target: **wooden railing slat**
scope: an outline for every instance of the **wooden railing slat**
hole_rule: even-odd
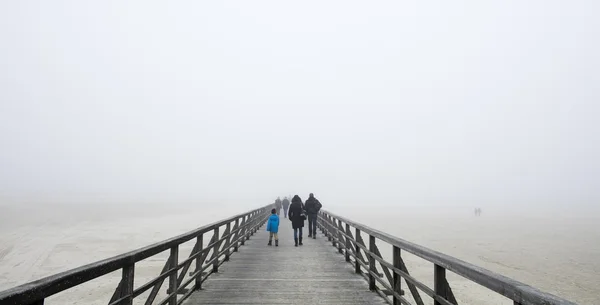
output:
[[[123,279],[121,279],[110,300],[109,303],[110,304],[114,302],[120,298],[121,292],[121,288],[123,284]]]
[[[394,283],[392,275],[388,268],[380,263],[380,265],[384,273],[390,284],[391,285]],[[379,257],[382,258],[381,254],[376,244],[374,250],[375,250],[374,254]]]
[[[191,265],[193,260],[190,260],[186,262],[178,278],[178,285],[180,285],[189,269]],[[200,247],[201,249],[201,245],[197,241],[195,244],[188,257],[189,258],[193,257],[199,250]]]
[[[152,305],[155,299],[158,294],[163,283],[165,278],[164,278],[155,284],[152,290],[145,303],[145,305]],[[161,275],[168,271],[171,265],[171,261],[170,257],[169,257],[162,270],[160,273]]]

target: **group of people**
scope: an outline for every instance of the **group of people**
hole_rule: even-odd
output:
[[[302,202],[301,198],[297,195],[294,196],[291,201],[286,197],[282,200],[278,197],[271,212],[272,213],[267,222],[267,231],[270,231],[268,245],[271,246],[273,238],[275,239],[275,246],[278,246],[278,239],[279,217],[280,211],[283,207],[284,213],[284,218],[288,218],[291,222],[294,230],[294,236],[295,246],[303,246],[303,229],[305,221],[308,220],[309,232],[308,238],[316,239],[317,229],[316,229],[318,214],[323,205],[314,196],[311,192],[306,202]]]
[[[287,216],[287,212],[290,205],[290,200],[286,196],[282,201],[279,196],[275,201],[274,204],[274,206],[276,210],[276,214],[279,215],[282,208],[283,208],[284,212],[284,218],[288,217]]]

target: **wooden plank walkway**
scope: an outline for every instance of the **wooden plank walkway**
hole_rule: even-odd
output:
[[[187,305],[208,304],[374,304],[378,305],[387,304],[383,298],[368,289],[368,284],[362,276],[355,274],[354,270],[337,251],[321,232],[316,239],[307,239],[307,227],[305,227],[303,246],[294,247],[293,232],[290,221],[282,217],[279,231],[280,247],[267,247],[268,235],[264,226],[236,253],[232,254],[231,259],[219,268],[219,273],[211,275],[203,285],[202,290],[194,292],[183,304]]]

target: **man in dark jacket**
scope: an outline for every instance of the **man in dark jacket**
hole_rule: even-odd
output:
[[[304,226],[304,222],[305,218],[303,204],[301,199],[297,194],[292,198],[292,202],[289,208],[288,217],[292,223],[292,225],[294,232],[295,246],[302,245],[302,229]]]
[[[308,237],[311,238],[316,239],[316,226],[317,222],[318,214],[322,206],[320,202],[316,199],[311,192],[309,196],[305,203],[305,207],[308,218],[309,233]]]
[[[290,202],[288,198],[287,197],[283,197],[285,198],[283,199],[282,204],[284,212],[284,218],[287,218],[288,209],[290,204]]]

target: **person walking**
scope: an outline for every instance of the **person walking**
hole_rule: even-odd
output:
[[[288,209],[290,204],[288,197],[284,197],[284,199],[282,201],[282,205],[284,212],[284,218],[287,218]]]
[[[276,209],[272,209],[271,214],[271,215],[268,220],[267,225],[267,231],[270,232],[269,237],[268,246],[272,246],[272,240],[274,236],[275,242],[275,246],[278,246],[278,233],[279,221],[279,217],[276,213]]]
[[[306,218],[304,211],[303,204],[301,198],[296,194],[292,199],[291,204],[289,208],[288,217],[292,223],[292,226],[294,230],[294,234],[295,246],[297,247],[298,245],[303,246],[302,239],[302,230],[304,226],[304,222]]]
[[[317,230],[316,228],[318,216],[319,211],[322,207],[321,203],[315,198],[313,193],[310,193],[308,198],[305,203],[305,207],[308,218],[309,233],[308,237],[311,238],[316,239]]]
[[[282,206],[282,202],[280,198],[281,197],[278,197],[275,202],[275,207],[276,205],[277,213],[275,214],[280,215],[280,213]]]

